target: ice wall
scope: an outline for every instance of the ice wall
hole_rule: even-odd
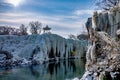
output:
[[[112,38],[117,38],[116,33],[116,32],[120,27],[120,14],[119,9],[120,8],[116,7],[112,9],[108,12],[104,12],[106,11],[100,13],[94,12],[94,15],[92,17],[92,28],[96,31],[104,31],[108,33]]]
[[[62,38],[62,37],[55,34],[43,34],[41,35],[36,35],[20,36],[14,36],[16,35],[12,36],[13,35],[9,36],[2,36],[1,34],[0,39],[0,49],[4,51],[7,51],[13,54],[14,58],[20,59],[24,59],[25,61],[34,60],[40,61],[42,64],[42,62],[54,59],[56,60],[60,59],[75,58],[79,58],[83,57],[83,56],[85,53],[86,48],[87,44],[87,41],[83,41],[68,39]]]
[[[86,27],[88,31],[89,39],[89,44],[87,45],[90,45],[88,49],[87,56],[86,56],[88,60],[91,60],[89,55],[89,58],[88,55],[93,54],[90,52],[95,52],[96,49],[93,49],[94,51],[90,51],[92,50],[92,47],[96,46],[94,47],[96,47],[99,42],[99,46],[100,45],[103,44],[104,41],[110,44],[110,42],[108,42],[113,40],[115,42],[117,39],[118,41],[120,37],[119,37],[120,21],[120,17],[119,6],[117,6],[115,7],[109,11],[104,11],[100,13],[96,12],[95,11],[93,15],[90,19],[89,17],[86,23]],[[97,37],[98,39],[98,37],[105,38],[100,41],[98,41]],[[111,38],[110,37],[109,39],[105,37],[109,35]],[[102,33],[106,33],[104,34],[102,34]],[[101,33],[100,35],[99,33],[100,33]],[[107,39],[109,40],[106,40]]]
[[[109,11],[104,11],[100,13],[96,12],[94,12],[94,15],[90,18],[88,18],[86,25],[88,31],[89,39],[88,50],[86,54],[86,72],[82,79],[80,80],[103,80],[103,76],[106,77],[106,74],[108,79],[112,79],[112,78],[119,79],[119,76],[120,74],[116,74],[116,72],[120,73],[119,70],[120,70],[118,65],[120,65],[119,61],[116,60],[120,60],[117,56],[120,56],[120,48],[119,50],[120,44],[120,36],[119,32],[120,28],[120,6],[115,6],[114,8]],[[113,69],[114,71],[114,72],[112,71]],[[113,74],[115,75],[112,75]],[[109,75],[109,78],[108,77]]]

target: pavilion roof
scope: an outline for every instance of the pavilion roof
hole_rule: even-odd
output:
[[[47,26],[42,29],[44,30],[51,30],[51,28]]]

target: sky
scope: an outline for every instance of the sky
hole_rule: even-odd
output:
[[[5,25],[9,26],[18,27],[22,24],[26,24],[24,25],[28,26],[29,22],[33,21],[37,21],[41,22],[43,27],[45,27],[45,25],[50,25],[48,26],[52,28],[51,32],[57,34],[58,34],[64,37],[68,37],[68,35],[72,34],[76,35],[82,33],[84,33],[86,30],[84,25],[87,20],[87,18],[92,16],[92,15],[95,10],[95,1],[97,0],[0,0],[0,25]]]

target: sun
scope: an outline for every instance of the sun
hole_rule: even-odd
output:
[[[7,2],[15,6],[15,7],[19,6],[19,4],[23,1],[21,0],[7,0]]]

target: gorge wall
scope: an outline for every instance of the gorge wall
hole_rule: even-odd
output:
[[[87,43],[87,41],[85,41],[75,40],[62,38],[62,37],[55,34],[51,34],[47,33],[46,34],[38,35],[30,35],[22,36],[8,35],[4,36],[0,35],[0,51],[1,51],[9,53],[14,56],[11,56],[11,59],[9,56],[9,54],[4,55],[2,54],[4,53],[0,52],[0,66],[2,66],[6,65],[6,62],[5,57],[9,57],[10,59],[8,59],[8,65],[25,64],[37,64],[49,61],[62,59],[75,58],[80,58],[84,56],[85,54]]]
[[[94,15],[90,18],[88,18],[88,21],[86,23],[86,27],[88,31],[89,39],[88,52],[87,50],[86,57],[87,61],[86,62],[86,71],[81,80],[114,80],[112,79],[119,80],[120,78],[120,29],[120,6],[115,6],[114,8],[109,11],[104,11],[100,13],[94,12]]]

